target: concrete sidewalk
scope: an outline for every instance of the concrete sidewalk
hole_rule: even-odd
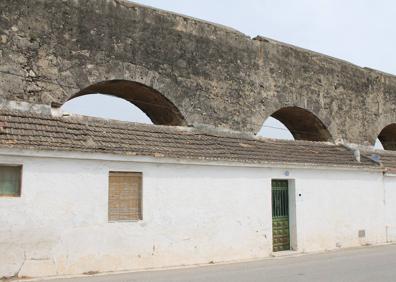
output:
[[[46,282],[130,282],[136,281],[143,282],[175,282],[180,281],[187,282],[243,282],[302,281],[329,282],[327,281],[346,282],[370,282],[377,281],[385,282],[387,281],[392,282],[396,281],[396,245],[386,245],[380,246],[349,249],[324,253],[298,256],[280,257],[251,262],[216,265],[200,267],[171,270],[140,272],[108,275],[102,275],[86,277],[66,279],[46,280]]]

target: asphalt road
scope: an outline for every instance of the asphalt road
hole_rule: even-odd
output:
[[[326,282],[330,281],[345,282],[365,281],[370,282],[375,282],[396,281],[396,245],[387,245],[383,246],[369,247],[342,250],[318,254],[271,258],[253,262],[217,265],[161,271],[140,272],[67,279],[47,280],[53,282],[132,282],[136,281],[143,282],[175,282],[179,281],[188,282],[249,282],[258,281],[262,282],[305,281]]]

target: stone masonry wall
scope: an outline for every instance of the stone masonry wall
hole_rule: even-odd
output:
[[[91,85],[104,81],[119,80],[131,81],[143,84],[161,94],[176,107],[185,120],[183,124],[256,133],[268,117],[281,108],[293,106],[305,109],[317,116],[328,130],[334,141],[344,141],[362,144],[373,144],[382,128],[396,121],[396,77],[376,71],[362,68],[340,60],[261,37],[252,39],[232,29],[183,16],[119,0],[52,1],[48,0],[5,0],[0,2],[0,97],[7,100],[59,106]]]

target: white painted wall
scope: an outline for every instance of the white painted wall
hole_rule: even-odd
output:
[[[388,242],[396,242],[396,175],[386,175],[384,178],[385,199],[386,203],[386,233]]]
[[[0,198],[0,276],[39,276],[77,274],[93,271],[112,271],[131,270],[266,257],[272,253],[271,179],[284,179],[286,169],[276,168],[243,167],[185,164],[146,163],[133,161],[116,161],[12,156],[0,155],[0,163],[23,164],[22,196],[18,198]],[[287,169],[295,185],[296,242],[298,251],[312,251],[359,245],[386,242],[383,178],[381,172],[299,169]],[[110,170],[143,172],[143,220],[138,222],[107,223],[108,174]],[[359,240],[357,232],[363,228],[367,237]]]
[[[297,176],[295,182],[297,193],[302,196],[296,195],[298,250],[303,251],[310,251],[329,250],[338,247],[349,247],[368,244],[376,244],[386,242],[385,229],[385,216],[384,193],[382,183],[382,173],[353,172],[341,171],[310,171]],[[366,237],[358,238],[359,230],[364,230]]]

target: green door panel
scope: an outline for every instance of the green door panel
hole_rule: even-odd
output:
[[[288,180],[272,180],[272,218],[273,240],[273,250],[274,252],[286,250],[290,250],[289,213],[288,185]]]

